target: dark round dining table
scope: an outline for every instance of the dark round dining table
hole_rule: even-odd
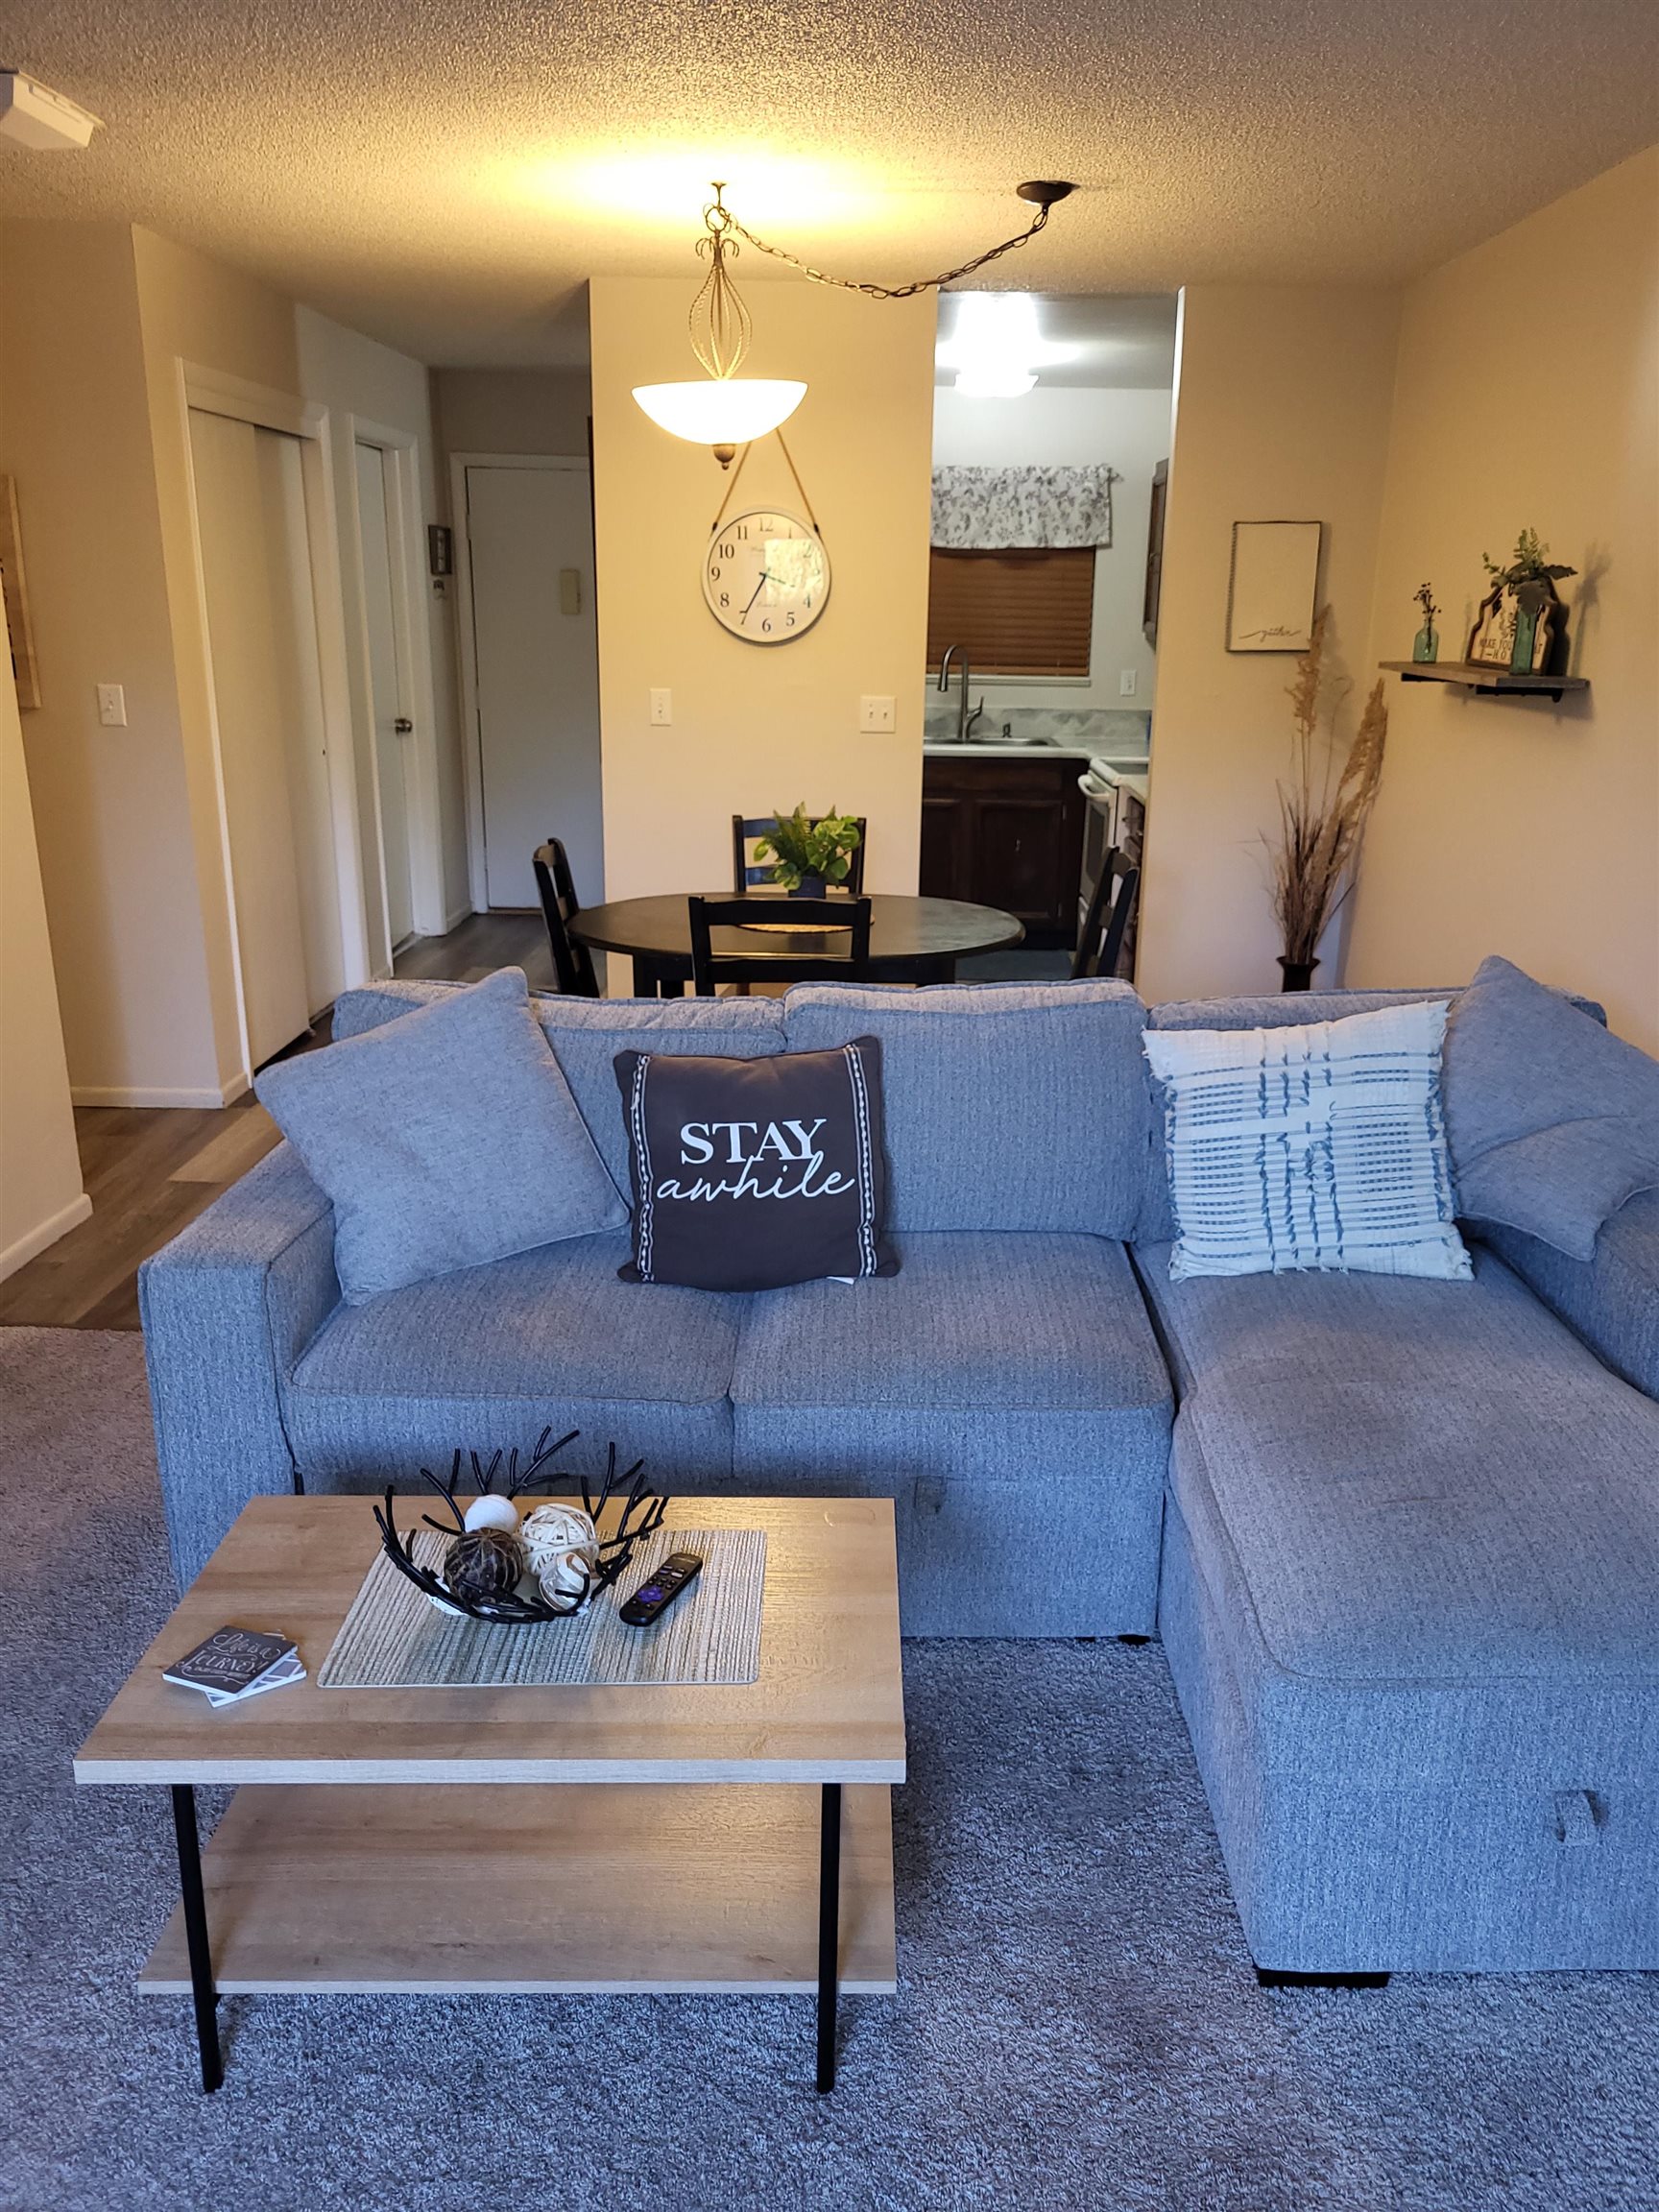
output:
[[[1006,911],[963,902],[916,896],[871,894],[870,976],[887,982],[936,983],[953,980],[957,959],[1017,946],[1024,936],[1023,924]],[[569,925],[571,934],[594,950],[630,955],[635,963],[635,995],[681,996],[691,975],[690,937],[685,893],[619,900],[580,910]],[[803,939],[758,929],[720,928],[711,932],[711,950],[757,960],[775,958],[781,974],[808,949]],[[707,895],[728,901],[733,894],[726,888]]]

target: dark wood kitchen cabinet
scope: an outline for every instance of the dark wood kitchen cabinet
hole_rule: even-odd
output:
[[[1020,918],[1034,948],[1070,948],[1075,943],[1085,803],[1078,786],[1081,759],[1035,751],[1016,756],[925,756],[920,885],[923,895],[965,900],[1003,909]]]

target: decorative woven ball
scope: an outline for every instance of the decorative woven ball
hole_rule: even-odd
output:
[[[534,1508],[524,1519],[520,1532],[531,1572],[548,1604],[574,1612],[581,1610],[595,1586],[600,1546],[593,1523],[583,1510],[551,1502]]]
[[[505,1496],[486,1494],[476,1498],[467,1509],[464,1518],[464,1526],[468,1532],[491,1527],[517,1533],[519,1526],[519,1512],[516,1503]]]
[[[445,1555],[444,1579],[456,1598],[473,1603],[512,1595],[525,1570],[525,1547],[517,1532],[495,1527],[485,1527],[455,1536]]]

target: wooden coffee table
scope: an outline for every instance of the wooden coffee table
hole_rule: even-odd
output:
[[[906,1773],[893,1510],[887,1500],[675,1498],[667,1526],[764,1527],[769,1537],[758,1680],[751,1686],[320,1690],[315,1679],[378,1542],[366,1497],[258,1498],[249,1504],[75,1759],[77,1782],[170,1788],[182,1897],[138,1980],[143,1992],[193,1995],[204,2089],[223,2080],[215,2004],[221,1991],[816,1992],[818,2089],[834,2086],[837,1991],[896,1990],[890,1791]],[[303,1683],[216,1711],[196,1692],[162,1682],[160,1670],[224,1623],[295,1635],[309,1674]],[[238,1786],[205,1851],[200,1849],[196,1785]]]

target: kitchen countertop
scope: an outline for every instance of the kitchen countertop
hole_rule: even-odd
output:
[[[1039,757],[1072,758],[1085,762],[1093,758],[1099,748],[1077,743],[1044,740],[1023,743],[998,740],[978,742],[924,742],[924,757],[938,756],[961,757],[979,757],[1009,758],[1034,755]]]

